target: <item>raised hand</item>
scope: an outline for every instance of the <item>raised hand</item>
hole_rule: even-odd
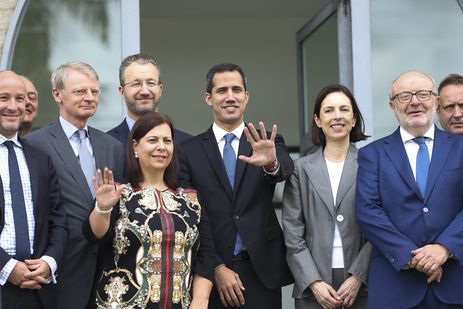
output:
[[[262,167],[267,166],[273,164],[276,160],[276,150],[274,141],[276,136],[277,130],[277,126],[273,125],[270,139],[267,139],[266,131],[263,122],[259,122],[260,136],[252,123],[248,123],[248,128],[244,127],[244,132],[247,138],[251,145],[252,149],[252,155],[249,157],[242,155],[239,156],[239,159],[247,163]]]
[[[113,174],[108,168],[105,168],[103,174],[99,168],[97,171],[97,177],[93,177],[93,185],[95,190],[97,203],[100,209],[105,210],[112,208],[119,200],[122,192],[125,187],[124,185],[118,185],[118,187],[114,181]]]

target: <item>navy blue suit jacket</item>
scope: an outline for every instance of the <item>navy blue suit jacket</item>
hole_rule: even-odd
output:
[[[68,235],[68,230],[65,211],[60,196],[60,189],[58,183],[58,178],[55,169],[49,156],[32,146],[22,139],[19,139],[22,145],[30,176],[35,223],[34,240],[33,249],[34,247],[33,259],[39,258],[45,255],[53,257],[58,265],[58,274],[62,265],[64,249]],[[38,292],[44,308],[57,308],[57,289],[55,284],[50,283],[43,286]],[[5,222],[4,211],[4,193],[1,178],[0,181],[0,232],[2,231]],[[0,269],[2,269],[11,257],[0,247]],[[13,291],[1,291],[4,293],[13,293]],[[22,290],[18,287],[16,292],[20,293]]]
[[[374,247],[372,251],[369,278],[369,308],[408,308],[416,306],[423,300],[428,289],[432,289],[441,302],[463,305],[463,185],[463,137],[450,134],[436,128],[425,197],[421,196],[417,185],[398,128],[393,134],[374,142],[359,150],[358,157],[358,168],[356,192],[356,216],[361,230]],[[440,243],[450,250],[455,256],[447,261],[443,266],[443,275],[440,283],[427,284],[425,274],[413,269],[403,270],[404,265],[412,259],[411,251],[427,244]]]

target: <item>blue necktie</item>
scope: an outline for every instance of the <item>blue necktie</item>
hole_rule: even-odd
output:
[[[416,181],[420,190],[422,197],[424,198],[426,191],[426,187],[430,161],[428,148],[426,144],[426,137],[417,137],[412,140],[419,145],[419,149],[417,154],[416,163]]]
[[[228,133],[224,136],[225,140],[225,145],[223,151],[223,159],[224,163],[232,190],[234,190],[235,173],[236,165],[236,155],[234,150],[231,144],[233,140],[237,137],[232,133]],[[235,241],[234,251],[234,255],[238,254],[241,250],[243,246],[243,242],[238,232]]]
[[[93,198],[95,197],[95,192],[93,186],[93,176],[96,176],[96,171],[95,162],[88,148],[85,140],[87,137],[86,130],[82,129],[75,132],[73,136],[74,140],[78,143],[78,152],[79,160],[81,167],[86,179]]]
[[[5,141],[4,144],[8,150],[8,163],[9,167],[10,189],[12,204],[13,215],[15,231],[16,253],[15,258],[21,261],[30,258],[30,243],[27,216],[25,206],[24,195],[17,158],[14,148],[14,143],[11,141]]]

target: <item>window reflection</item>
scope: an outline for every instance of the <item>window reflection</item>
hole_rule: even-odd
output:
[[[99,75],[101,84],[100,104],[97,113],[90,120],[90,124],[100,129],[105,130],[115,126],[120,120],[122,115],[122,104],[117,90],[118,84],[118,68],[121,57],[121,47],[120,0],[93,1],[71,0],[35,0],[30,2],[18,37],[13,60],[12,69],[18,73],[29,77],[37,87],[39,95],[39,113],[33,128],[41,127],[56,120],[58,116],[58,108],[51,94],[51,87],[50,76],[52,71],[62,63],[73,60],[78,60],[86,62],[93,66]]]

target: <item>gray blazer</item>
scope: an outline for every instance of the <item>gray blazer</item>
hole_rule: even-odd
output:
[[[355,183],[357,168],[357,149],[351,144],[346,158],[337,194],[336,205],[334,204],[332,191],[327,168],[322,149],[296,161],[294,173],[286,183],[283,198],[283,228],[287,252],[287,261],[295,280],[293,292],[293,298],[299,298],[311,295],[310,290],[305,290],[313,282],[319,280],[332,284],[332,250],[335,222],[337,222],[342,240],[345,270],[345,278],[351,275],[355,275],[366,285],[367,280],[371,246],[364,238],[360,231],[355,219]]]
[[[69,236],[63,259],[63,266],[58,271],[58,308],[74,309],[81,309],[85,307],[92,291],[97,261],[98,246],[86,240],[82,232],[82,225],[87,219],[94,205],[92,195],[78,161],[59,121],[29,134],[25,138],[29,143],[47,153],[51,158],[58,174],[63,204],[67,215],[69,231]],[[121,143],[102,131],[89,127],[88,130],[97,168],[103,169],[108,166],[113,172],[116,180],[120,179],[124,165],[124,154]]]

